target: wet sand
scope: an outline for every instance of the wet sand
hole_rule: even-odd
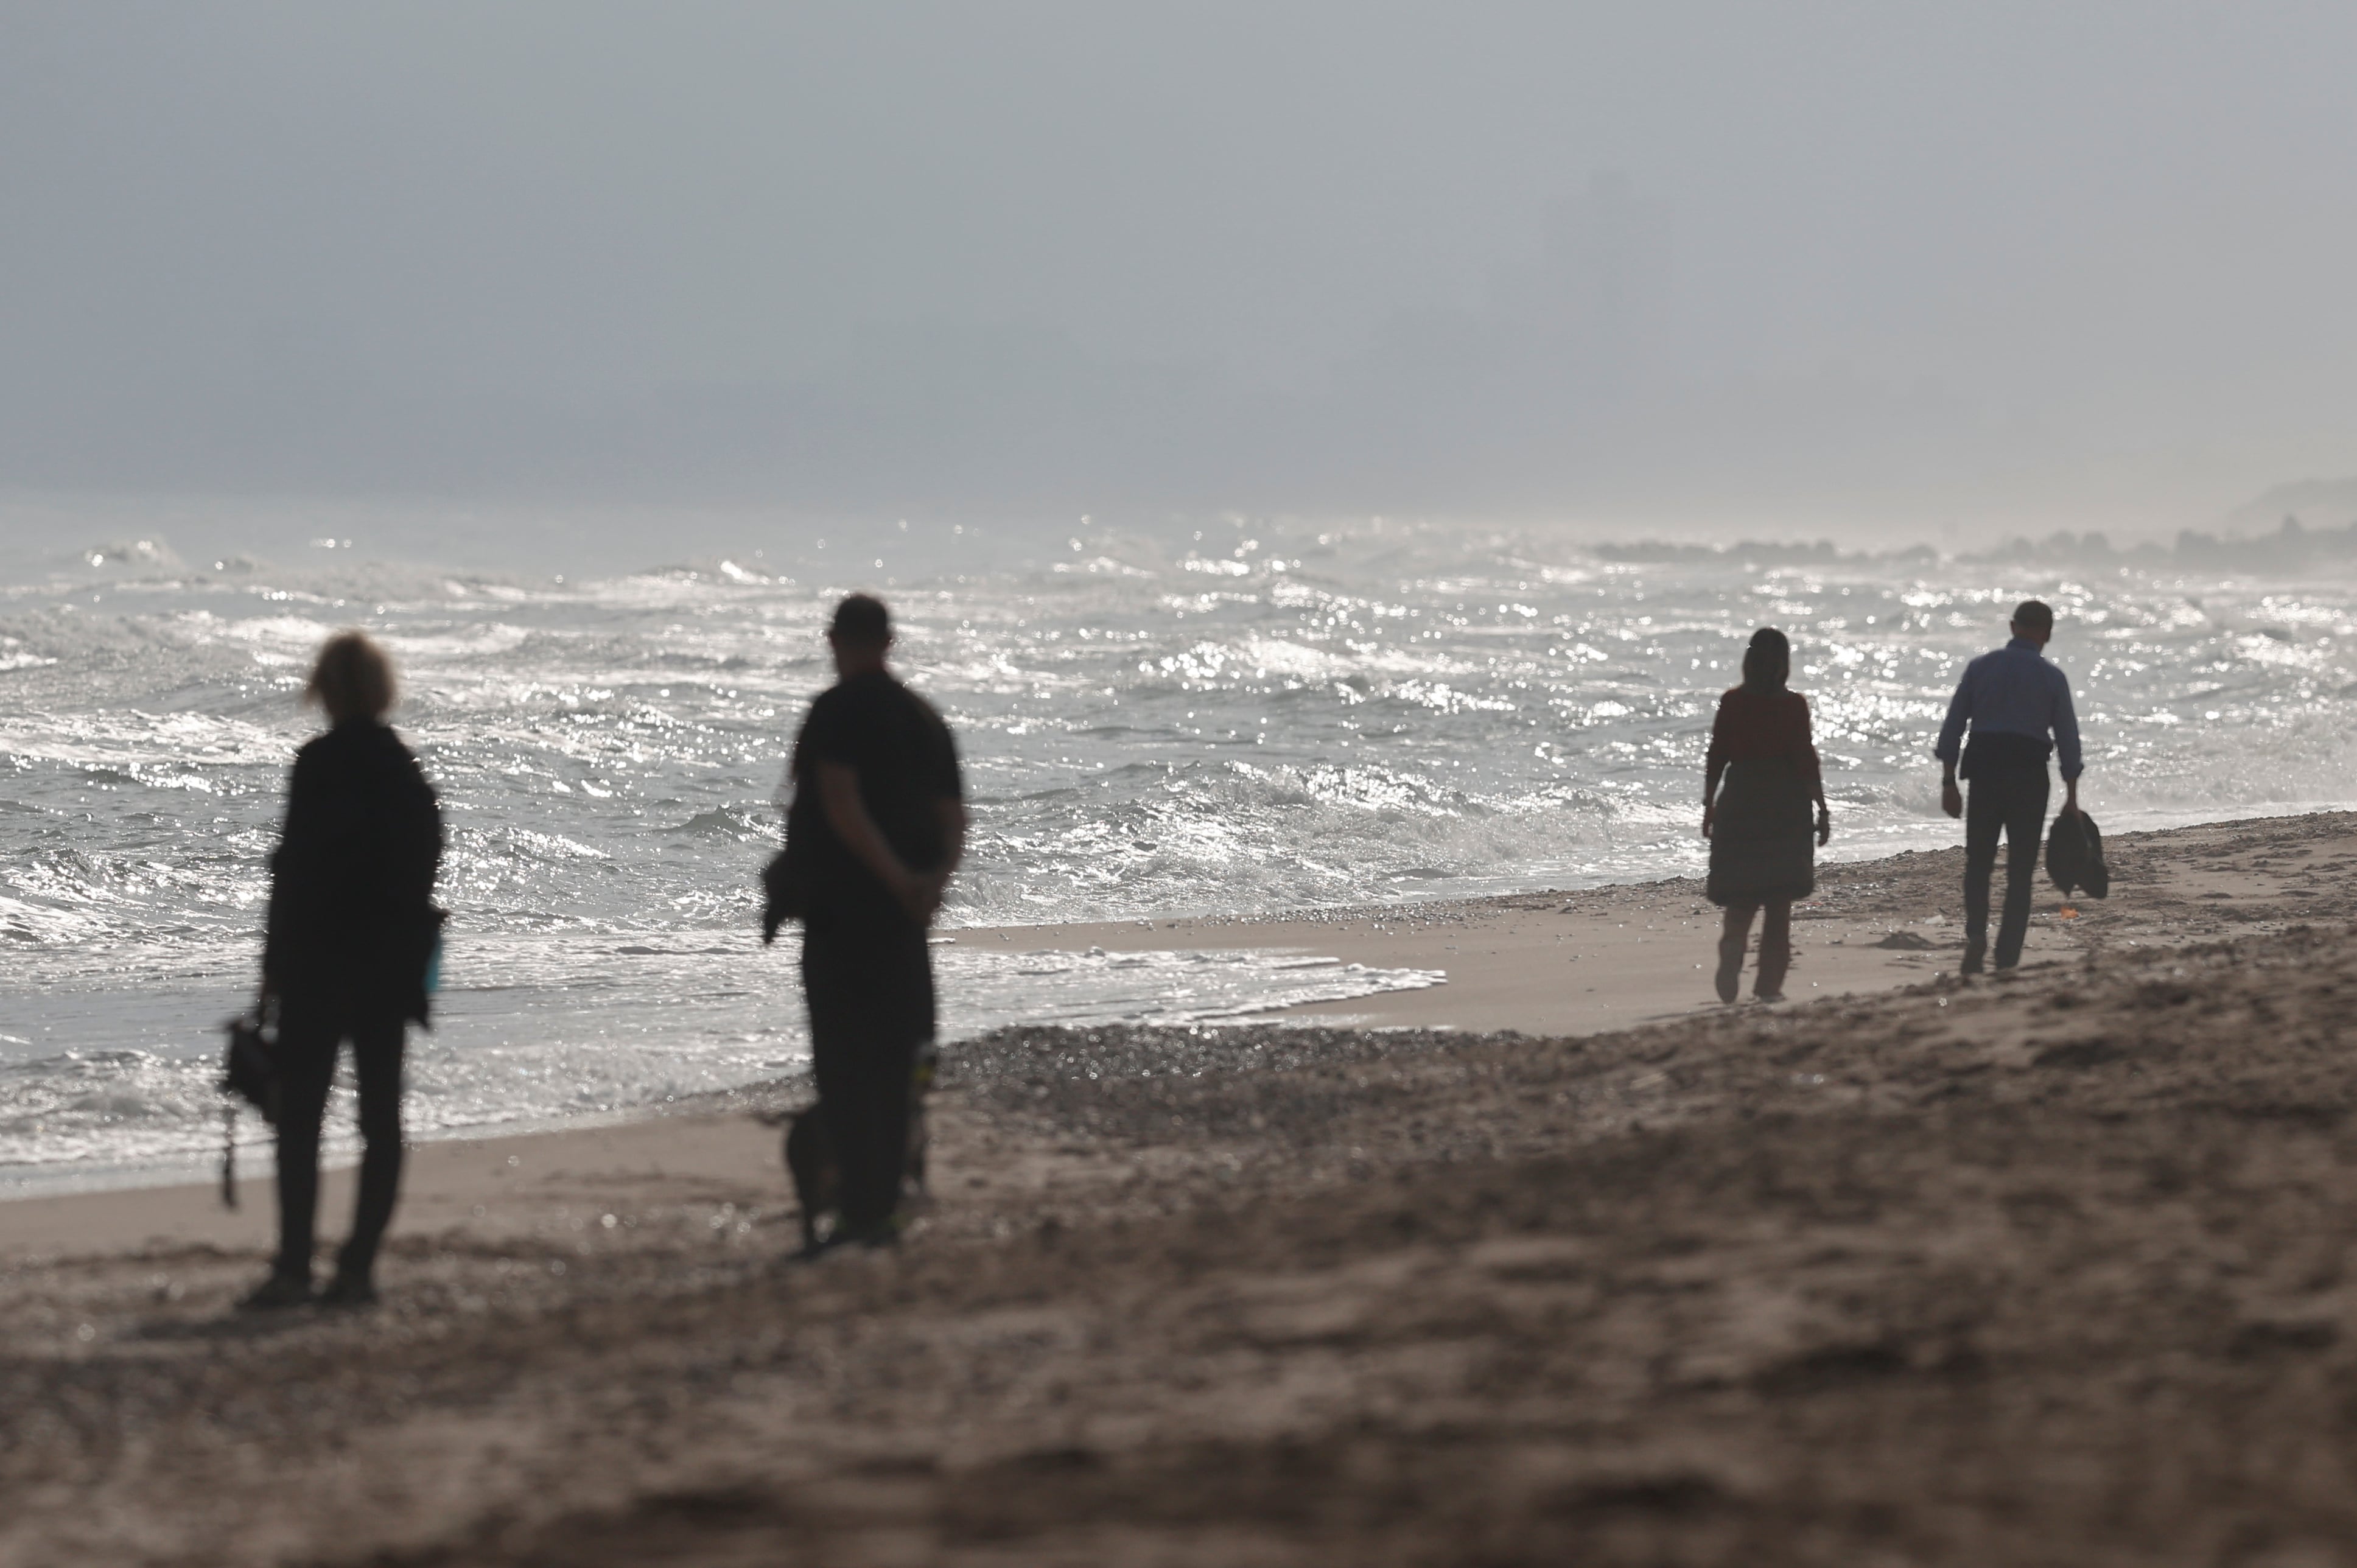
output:
[[[0,1205],[0,1563],[2345,1563],[2357,1529],[2357,1148],[2346,1019],[2357,993],[2357,818],[2332,814],[2121,839],[2114,898],[2063,920],[2049,889],[2029,967],[2004,981],[1953,981],[1954,854],[1911,855],[1829,873],[1784,1007],[1696,1008],[1700,952],[1663,959],[1659,983],[1622,948],[1594,993],[1565,984],[1607,929],[1707,949],[1691,884],[1286,920],[1006,934],[1008,945],[1275,946],[1452,971],[1448,985],[1343,1008],[1398,1026],[1003,1032],[963,1051],[936,1102],[937,1202],[901,1251],[799,1267],[772,1133],[738,1109],[630,1126],[422,1150],[373,1315],[240,1321],[224,1307],[262,1267],[265,1206],[221,1218],[201,1189]],[[1659,1022],[1593,1033],[1593,994]]]

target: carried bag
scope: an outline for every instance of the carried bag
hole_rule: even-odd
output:
[[[276,1041],[264,1018],[261,1003],[222,1026],[228,1040],[221,1089],[232,1098],[224,1112],[224,1148],[221,1191],[225,1208],[238,1208],[235,1182],[234,1143],[238,1101],[252,1105],[269,1125],[275,1126],[280,1113],[283,1079],[276,1056]]]
[[[2081,888],[2092,898],[2105,899],[2109,892],[2109,873],[2104,859],[2101,834],[2093,820],[2083,811],[2060,812],[2050,830],[2045,849],[2045,865],[2050,878],[2067,896]]]
[[[806,918],[809,908],[812,879],[809,867],[808,832],[796,832],[795,812],[789,810],[784,847],[767,863],[761,873],[764,904],[761,926],[763,945],[773,944],[779,930],[787,921]]]
[[[765,897],[761,925],[763,945],[773,944],[779,931],[787,921],[802,918],[807,911],[807,884],[791,843],[767,863],[760,875]]]

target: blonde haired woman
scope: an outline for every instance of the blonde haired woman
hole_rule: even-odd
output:
[[[322,1303],[358,1306],[374,1300],[374,1258],[394,1207],[403,1156],[400,1105],[404,1033],[409,1022],[427,1023],[426,975],[441,918],[430,901],[443,844],[439,806],[414,756],[384,721],[396,694],[391,662],[374,643],[356,630],[330,639],[319,654],[305,696],[324,710],[330,727],[299,749],[292,772],[282,842],[274,854],[263,969],[264,1002],[274,1007],[281,1105],[276,1132],[280,1241],[273,1273],[243,1304],[255,1310],[296,1305],[311,1299],[319,1142],[328,1096],[343,1041],[352,1043],[364,1147],[353,1226]]]

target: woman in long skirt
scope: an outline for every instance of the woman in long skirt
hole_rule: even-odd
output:
[[[1743,658],[1743,683],[1724,693],[1716,716],[1706,766],[1703,832],[1711,843],[1706,897],[1725,910],[1716,980],[1717,994],[1727,1004],[1736,1001],[1749,933],[1756,914],[1764,910],[1754,995],[1760,1001],[1779,1001],[1791,959],[1791,904],[1813,890],[1813,852],[1810,804],[1815,802],[1814,845],[1829,842],[1830,822],[1806,700],[1788,688],[1791,649],[1782,632],[1764,628],[1756,631]]]

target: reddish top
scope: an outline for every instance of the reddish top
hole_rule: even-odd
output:
[[[1742,684],[1723,693],[1715,721],[1706,769],[1712,784],[1730,761],[1789,757],[1813,788],[1822,780],[1819,758],[1813,743],[1809,706],[1803,695],[1786,689],[1762,689]]]

